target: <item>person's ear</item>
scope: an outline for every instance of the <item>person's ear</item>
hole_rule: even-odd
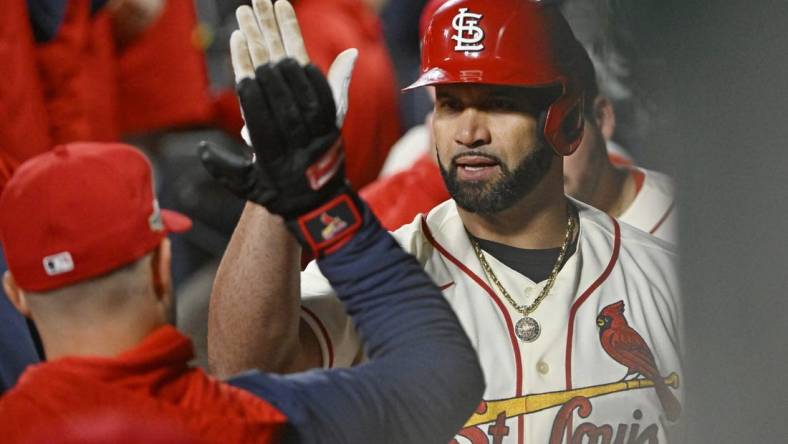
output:
[[[152,269],[154,289],[157,297],[161,299],[170,295],[172,290],[171,257],[171,245],[169,239],[164,238],[154,252],[151,263]]]
[[[6,271],[3,276],[3,287],[6,295],[14,307],[25,317],[30,318],[31,316],[24,292],[17,286],[13,277],[9,271]]]
[[[615,132],[616,122],[614,108],[612,103],[606,96],[598,95],[594,101],[593,110],[596,125],[600,130],[602,135],[606,141],[610,140]]]

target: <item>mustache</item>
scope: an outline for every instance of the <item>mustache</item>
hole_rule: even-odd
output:
[[[495,162],[496,163],[502,165],[504,164],[502,160],[498,157],[494,155],[488,153],[477,151],[471,152],[465,152],[454,155],[450,160],[451,166],[456,167],[457,161],[464,157],[483,157]]]

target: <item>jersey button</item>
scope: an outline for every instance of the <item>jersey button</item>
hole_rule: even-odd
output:
[[[550,372],[549,371],[549,365],[545,362],[540,360],[537,365],[537,370],[540,374],[545,375]]]

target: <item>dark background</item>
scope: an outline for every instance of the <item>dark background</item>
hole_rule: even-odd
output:
[[[619,5],[635,24],[634,44],[653,56],[650,74],[640,73],[654,87],[655,101],[660,111],[648,149],[637,152],[642,163],[675,175],[680,193],[680,275],[683,287],[686,334],[686,385],[688,395],[684,421],[689,426],[687,443],[788,443],[786,408],[788,404],[787,346],[788,336],[788,242],[785,232],[788,205],[786,178],[788,163],[788,103],[788,1],[695,1],[680,2],[631,2]]]

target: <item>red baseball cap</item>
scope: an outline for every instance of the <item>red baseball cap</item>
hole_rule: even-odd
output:
[[[74,143],[55,147],[52,151],[36,156],[20,166],[6,186],[0,198],[0,236],[9,269],[19,287],[28,291],[42,292],[52,290],[102,275],[135,261],[155,248],[168,233],[187,231],[191,226],[190,218],[172,211],[160,210],[154,195],[150,163],[139,151],[128,145],[117,143]]]

